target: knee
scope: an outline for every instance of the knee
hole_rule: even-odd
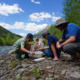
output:
[[[63,50],[64,52],[68,52],[70,50],[70,46],[71,45],[67,44],[63,46]]]

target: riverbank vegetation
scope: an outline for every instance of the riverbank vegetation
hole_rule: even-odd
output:
[[[13,33],[12,33],[6,29],[1,26],[0,27],[0,45],[11,45],[18,39],[22,37],[18,35],[17,35]]]

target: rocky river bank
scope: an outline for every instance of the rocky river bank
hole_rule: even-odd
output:
[[[15,58],[15,54],[11,55],[5,54],[7,55],[4,55],[0,54],[0,80],[80,80],[80,65],[75,65],[74,62],[67,62],[66,59],[70,58],[70,56],[66,54],[62,53],[61,57],[59,61],[53,61],[53,59],[47,57],[46,56],[44,60],[40,61],[34,61],[34,58],[25,59],[22,61],[20,61]]]

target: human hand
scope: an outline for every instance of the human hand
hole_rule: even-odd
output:
[[[40,51],[43,49],[41,48],[37,49]]]
[[[58,41],[56,44],[56,46],[57,48],[60,44]]]
[[[59,49],[64,45],[62,44],[61,44],[56,47]]]
[[[36,51],[34,50],[36,49],[32,49],[32,52]]]
[[[36,53],[34,52],[30,52],[31,55],[34,55]]]

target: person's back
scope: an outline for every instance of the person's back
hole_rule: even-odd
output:
[[[76,36],[76,42],[80,42],[80,27],[77,25],[73,23],[69,23],[67,27],[67,31],[69,32],[69,37],[72,36]]]
[[[22,44],[27,44],[26,41],[26,39],[25,38],[21,38],[17,40],[13,45],[16,45],[17,47],[21,47]]]

